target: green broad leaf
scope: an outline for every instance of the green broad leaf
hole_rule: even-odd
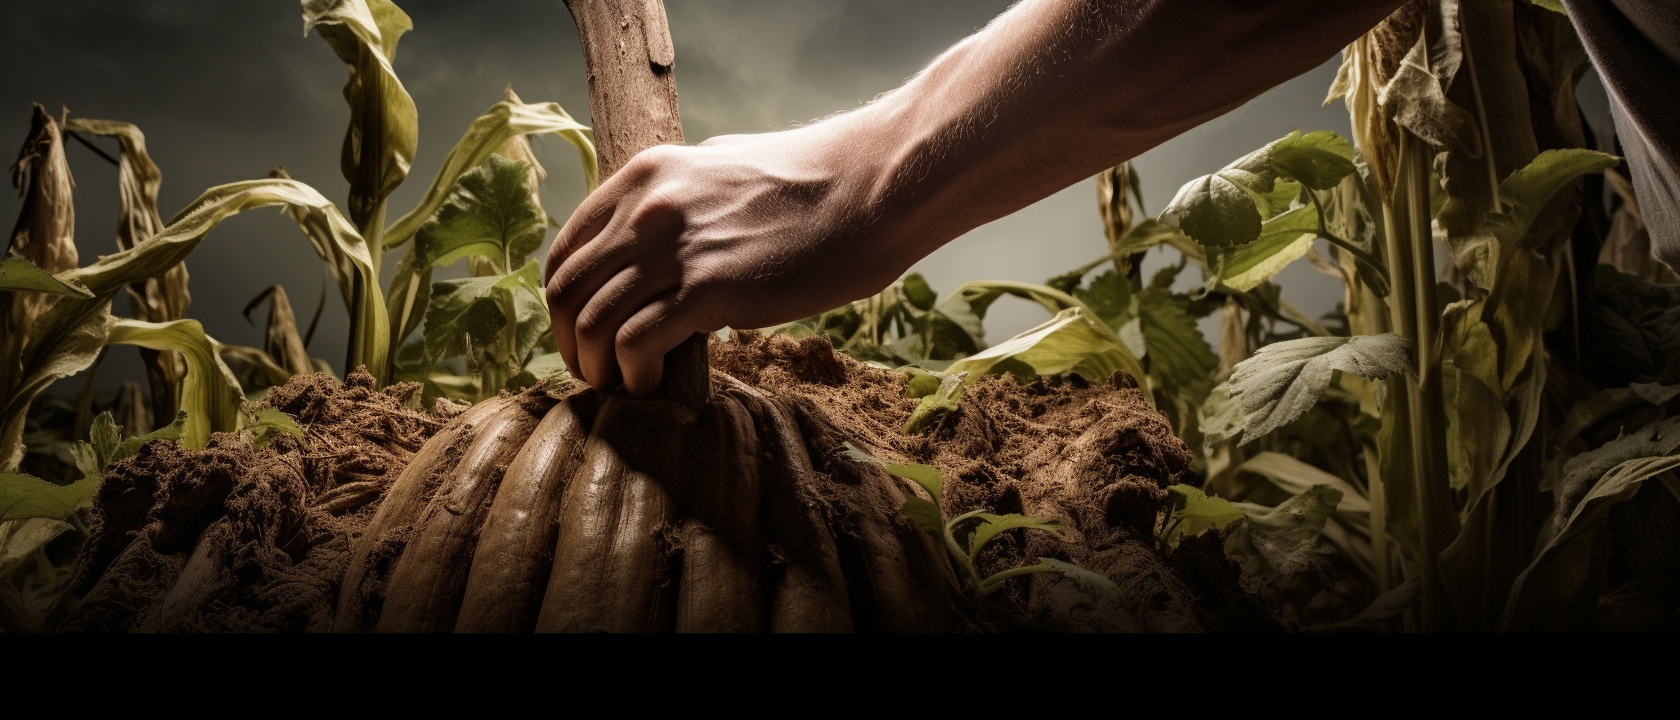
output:
[[[1316,131],[1303,134],[1296,130],[1270,147],[1270,165],[1280,176],[1294,181],[1312,190],[1321,191],[1331,189],[1355,171],[1353,147],[1347,139],[1331,131]]]
[[[1236,247],[1254,241],[1260,233],[1265,200],[1260,193],[1271,190],[1269,181],[1264,190],[1260,190],[1258,178],[1248,173],[1237,174],[1227,171],[1204,176],[1186,184],[1163,210],[1161,220],[1175,225],[1196,241],[1207,247]]]
[[[389,331],[385,305],[378,291],[379,277],[366,242],[330,202],[311,187],[288,179],[266,179],[232,183],[209,189],[179,214],[159,233],[129,249],[103,257],[89,265],[62,273],[61,280],[80,283],[99,296],[108,295],[131,283],[168,272],[188,256],[216,226],[229,217],[248,210],[279,205],[289,207],[305,226],[306,234],[331,239],[335,249],[354,269],[353,287],[361,289],[349,310],[359,335],[351,338],[353,364],[364,365],[381,380],[385,376],[388,352]]]
[[[93,494],[97,490],[100,480],[95,476],[62,486],[53,484],[25,474],[0,472],[0,522],[32,518],[45,518],[62,521],[83,508],[91,507]]]
[[[1240,439],[1243,435],[1246,416],[1243,412],[1241,398],[1233,399],[1229,396],[1229,387],[1224,383],[1212,389],[1202,405],[1198,419],[1198,427],[1203,435],[1203,450],[1205,455],[1212,456],[1216,454],[1221,443],[1231,439]]]
[[[1282,573],[1289,574],[1305,571],[1319,565],[1323,558],[1316,550],[1317,541],[1340,500],[1343,493],[1326,485],[1316,485],[1291,498],[1272,509],[1250,503],[1232,503],[1243,511],[1250,540],[1272,566]]]
[[[1307,206],[1285,212],[1264,222],[1259,236],[1256,240],[1229,253],[1218,269],[1219,281],[1233,290],[1246,292],[1269,280],[1293,262],[1305,256],[1312,248],[1317,236],[1317,212],[1315,208]]]
[[[86,476],[101,477],[111,464],[132,456],[146,443],[156,439],[179,439],[184,432],[186,412],[180,412],[171,424],[142,436],[124,438],[108,410],[95,418],[90,427],[90,442],[75,443],[72,451],[76,456],[78,469]]]
[[[943,477],[939,470],[933,466],[922,464],[908,464],[881,462],[882,467],[892,475],[912,481],[929,493],[935,504],[942,502]]]
[[[1567,11],[1561,0],[1529,0],[1534,5],[1567,16]]]
[[[111,299],[107,296],[91,300],[61,299],[34,320],[20,364],[21,374],[10,397],[4,399],[4,409],[0,413],[0,468],[14,467],[21,459],[21,444],[29,407],[35,398],[55,381],[82,371],[91,366],[105,345],[112,321],[109,311]]]
[[[1447,241],[1457,263],[1475,285],[1487,289],[1493,288],[1500,260],[1510,254],[1501,248],[1534,250],[1560,235],[1565,229],[1559,221],[1565,214],[1558,213],[1559,206],[1552,202],[1559,192],[1584,176],[1613,168],[1621,160],[1617,156],[1585,149],[1563,149],[1543,151],[1526,166],[1514,172],[1499,184],[1500,211],[1488,214],[1481,232],[1469,235],[1448,235]],[[1443,216],[1462,214],[1458,199],[1449,199],[1439,214]]]
[[[968,552],[970,563],[975,562],[984,546],[999,534],[1008,530],[1019,528],[1025,528],[1043,530],[1060,538],[1062,525],[1058,522],[1041,520],[1018,514],[999,515],[988,513],[980,513],[975,516],[981,520],[969,537]]]
[[[1086,305],[1100,319],[1118,334],[1137,317],[1137,304],[1133,296],[1130,281],[1113,270],[1109,270],[1092,278],[1085,287],[1074,289],[1071,294]],[[1144,347],[1131,347],[1135,354],[1142,356]]]
[[[943,532],[943,519],[938,505],[928,500],[918,497],[908,497],[901,508],[901,512],[907,516],[921,528],[937,536]]]
[[[97,473],[103,471],[111,461],[122,441],[121,430],[116,424],[110,412],[106,410],[94,419],[89,429],[89,443],[97,463],[92,472]]]
[[[341,160],[343,175],[351,182],[350,213],[360,223],[372,218],[376,210],[409,174],[417,144],[418,120],[414,101],[395,74],[392,66],[401,36],[413,28],[410,18],[390,0],[302,0],[305,35],[315,29],[347,66],[350,74],[344,93],[351,110],[350,126],[344,142]]]
[[[504,272],[523,262],[541,244],[547,225],[547,215],[533,200],[527,181],[530,165],[493,154],[485,162],[461,176],[455,188],[435,215],[420,227],[416,235],[416,244],[423,261],[433,266],[446,266],[466,257],[487,258]]]
[[[1540,217],[1545,206],[1561,191],[1585,175],[1600,173],[1617,165],[1621,158],[1610,154],[1584,149],[1557,149],[1542,152],[1526,166],[1516,171],[1500,183],[1499,194],[1502,201],[1510,205],[1500,226],[1496,226],[1495,234],[1502,238],[1517,239],[1527,235],[1531,224]]]
[[[915,380],[921,385],[911,389],[912,393],[927,390],[927,377],[937,378],[937,382],[931,390],[919,396],[919,403],[907,420],[903,432],[909,435],[917,434],[931,421],[944,414],[954,412],[959,408],[960,399],[968,377],[967,373],[926,373]]]
[[[577,122],[556,103],[527,104],[513,100],[505,100],[494,105],[471,124],[461,139],[447,155],[441,168],[417,206],[385,229],[384,242],[385,248],[395,248],[413,238],[421,226],[443,206],[461,176],[482,163],[494,152],[512,138],[525,135],[554,133],[573,145],[579,151],[587,188],[591,191],[598,185],[598,164],[590,128]]]
[[[538,383],[566,379],[570,377],[568,368],[565,363],[563,355],[556,353],[537,353],[524,365],[523,372],[529,374],[531,380],[521,387],[528,387]]]
[[[1264,209],[1262,213],[1262,220],[1268,220],[1297,207],[1297,202],[1300,198],[1302,190],[1301,184],[1297,182],[1280,178],[1276,180],[1272,191],[1260,195],[1264,202]]]
[[[168,425],[142,436],[127,438],[117,445],[106,464],[119,461],[137,454],[142,447],[155,440],[178,440],[185,435],[187,412],[178,412],[177,417]]]
[[[909,464],[884,462],[847,440],[843,445],[847,457],[856,462],[872,464],[883,468],[891,475],[912,481],[929,493],[935,504],[941,502],[943,483],[943,476],[936,467],[923,464]],[[936,527],[936,532],[943,532],[943,522]]]
[[[1196,537],[1209,530],[1222,530],[1234,522],[1244,517],[1243,511],[1222,498],[1208,496],[1201,490],[1192,486],[1179,484],[1167,487],[1173,508],[1163,527],[1163,542],[1169,548],[1175,548],[1184,537]]]
[[[75,467],[84,476],[96,476],[100,474],[101,467],[99,458],[91,445],[84,442],[69,443],[68,451]]]
[[[279,434],[291,435],[301,441],[305,439],[303,431],[292,417],[274,408],[262,405],[248,405],[242,412],[244,419],[242,431],[249,439],[254,450],[262,450]]]
[[[906,300],[914,307],[924,311],[933,309],[938,299],[937,294],[921,274],[912,272],[905,276],[902,281]]]
[[[913,367],[907,367],[900,370],[907,377],[906,390],[907,398],[918,399],[930,395],[938,391],[941,385],[944,374]]]
[[[1203,416],[1214,415],[1214,421],[1202,427],[1210,445],[1234,438],[1245,444],[1295,420],[1316,404],[1338,371],[1380,381],[1393,373],[1407,371],[1411,363],[1409,343],[1395,334],[1346,337],[1315,337],[1275,343],[1263,347],[1252,357],[1238,364],[1223,386],[1224,397],[1220,402],[1238,403],[1238,410],[1217,406],[1210,400]],[[1240,411],[1238,423],[1220,415]]]
[[[1500,622],[1506,631],[1541,631],[1561,628],[1563,611],[1574,601],[1595,564],[1593,535],[1607,523],[1612,507],[1633,497],[1647,480],[1663,476],[1680,467],[1680,416],[1665,418],[1573,458],[1565,464],[1555,513],[1541,533],[1542,547],[1528,567],[1516,579]]]
[[[1104,382],[1116,371],[1126,371],[1144,387],[1147,377],[1138,361],[1113,330],[1081,305],[1063,310],[1050,320],[1015,337],[977,354],[957,361],[947,368],[948,373],[968,373],[973,380],[983,375],[1009,373],[1024,382],[1042,375],[1057,375],[1072,372],[1097,382]]]
[[[1190,301],[1188,297],[1151,286],[1138,295],[1140,329],[1147,348],[1148,371],[1151,382],[1175,392],[1197,388],[1191,395],[1197,403],[1212,385],[1210,379],[1219,368],[1218,358],[1202,334],[1188,308]]]
[[[25,258],[15,255],[9,255],[0,260],[0,291],[33,291],[82,299],[91,299],[95,296],[86,288],[70,282],[66,282],[43,270]]]
[[[1352,148],[1346,139],[1327,130],[1301,134],[1298,130],[1236,161],[1216,173],[1198,178],[1183,186],[1159,218],[1177,226],[1203,246],[1232,248],[1248,244],[1260,239],[1263,221],[1290,210],[1301,186],[1316,190],[1327,190],[1355,171]]]
[[[187,415],[181,440],[184,447],[200,450],[206,446],[213,432],[232,432],[238,429],[240,408],[244,401],[243,390],[234,375],[220,357],[220,343],[207,336],[198,321],[189,319],[162,323],[153,323],[122,319],[112,323],[108,343],[134,345],[156,350],[173,350],[181,353],[187,364],[187,374],[182,383],[181,408]]]
[[[528,261],[520,271],[502,276],[480,277],[434,283],[429,306],[426,313],[424,336],[428,364],[435,364],[438,360],[466,355],[469,349],[490,350],[500,337],[508,341],[501,348],[510,355],[495,359],[511,368],[518,368],[548,330],[548,317],[535,261]]]

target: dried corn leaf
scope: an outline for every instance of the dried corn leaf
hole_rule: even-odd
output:
[[[74,240],[73,182],[64,152],[62,136],[57,122],[38,104],[34,105],[30,132],[12,169],[14,186],[23,191],[23,204],[6,253],[3,277],[7,288],[34,290],[38,292],[0,292],[0,397],[10,397],[24,376],[23,357],[34,323],[54,299],[40,292],[54,292],[54,286],[33,275],[30,268],[15,264],[20,261],[51,274],[74,268],[78,261]],[[0,448],[0,459],[8,454]]]
[[[118,158],[119,213],[116,244],[120,250],[126,250],[162,231],[163,223],[157,206],[162,174],[147,152],[144,134],[132,123],[108,120],[73,118],[66,122],[67,131],[118,138],[121,148]],[[166,322],[183,317],[190,302],[188,271],[184,263],[179,263],[160,275],[142,279],[128,286],[134,314],[138,319],[153,322]],[[141,356],[145,364],[152,397],[153,416],[167,417],[177,412],[178,387],[186,371],[183,359],[175,352],[141,349]]]
[[[416,106],[391,67],[402,35],[413,28],[410,18],[390,0],[302,0],[305,35],[314,28],[349,68],[350,77],[344,92],[352,114],[341,157],[342,172],[351,185],[348,211],[357,228],[366,233],[381,230],[373,223],[383,223],[381,207],[391,192],[402,183],[410,170],[417,142],[418,124]]]
[[[312,363],[297,328],[295,315],[283,286],[274,285],[258,295],[244,308],[244,314],[248,321],[252,311],[266,300],[269,304],[269,311],[265,328],[265,340],[264,351],[289,375],[304,375],[313,372]]]
[[[166,271],[191,253],[220,222],[238,213],[255,208],[282,205],[299,210],[307,233],[331,239],[335,251],[347,258],[354,269],[350,366],[365,365],[376,378],[386,377],[389,335],[385,306],[378,291],[378,274],[364,240],[330,202],[309,186],[291,180],[271,179],[239,182],[211,188],[170,221],[164,231],[129,250],[101,258],[93,264],[60,275],[60,280],[81,282],[98,295],[110,292],[128,283]]]

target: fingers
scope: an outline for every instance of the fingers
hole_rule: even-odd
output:
[[[584,379],[597,389],[615,388],[621,379],[620,363],[616,355],[617,340],[621,326],[648,303],[675,286],[676,276],[674,272],[658,273],[640,265],[632,265],[617,274],[597,291],[576,318],[576,343],[577,363]]]
[[[636,200],[633,209],[625,209],[629,202],[621,204],[612,221],[591,241],[573,251],[554,272],[546,287],[552,325],[558,348],[574,373],[596,385],[596,378],[589,375],[589,368],[579,363],[579,316],[608,282],[629,266],[638,265],[665,278],[677,278],[680,274],[677,239],[682,230],[682,216],[675,206],[655,193],[647,193]],[[651,295],[645,293],[637,296],[644,301]]]
[[[577,318],[599,289],[632,262],[635,248],[634,242],[613,242],[616,226],[623,223],[620,216],[599,232],[596,241],[587,243],[571,253],[551,271],[545,286],[545,292],[557,348],[574,376],[589,380],[578,361],[577,344]]]
[[[701,303],[695,302],[693,296],[679,288],[673,288],[649,302],[623,323],[617,332],[616,355],[625,388],[633,397],[646,398],[661,386],[664,355],[694,333],[711,331]]]
[[[584,200],[555,237],[543,267],[543,282],[546,287],[555,273],[574,252],[595,238],[613,220],[616,203],[608,199],[609,194],[599,189]]]
[[[546,287],[554,275],[573,254],[590,243],[612,223],[620,205],[628,199],[633,206],[637,191],[645,188],[648,180],[665,161],[662,148],[656,147],[643,152],[584,199],[559,232],[551,245],[543,270],[543,281]]]

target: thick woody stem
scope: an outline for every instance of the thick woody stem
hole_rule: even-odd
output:
[[[638,152],[658,144],[683,144],[673,69],[674,53],[662,0],[565,0],[578,27],[588,80],[591,111],[602,181],[618,171]],[[662,395],[691,407],[706,403],[711,395],[706,335],[697,333],[665,356]]]

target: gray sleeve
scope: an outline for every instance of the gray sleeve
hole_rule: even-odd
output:
[[[1630,167],[1632,183],[1657,256],[1673,268],[1680,268],[1680,3],[1673,0],[1562,0],[1609,93],[1618,136]]]

